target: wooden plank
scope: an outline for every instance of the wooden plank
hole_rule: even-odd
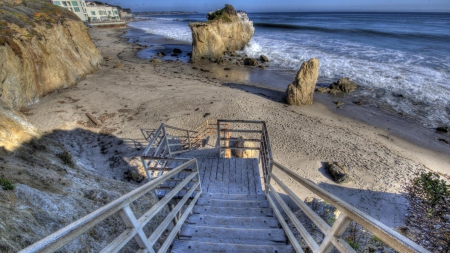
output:
[[[229,190],[229,186],[230,172],[230,159],[223,159],[224,163],[223,165],[224,169],[223,178],[223,188],[221,193],[223,193],[227,194]]]
[[[193,225],[188,224],[183,226],[181,230],[180,236],[185,237],[192,237],[192,239],[205,237],[210,238],[216,238],[221,240],[226,239],[251,239],[264,241],[285,242],[286,240],[284,231],[281,229],[268,228],[262,229],[248,229],[226,228],[205,227],[201,227]]]
[[[219,157],[218,161],[217,172],[216,180],[217,180],[218,193],[223,193],[224,189],[223,179],[224,169],[224,160],[226,159],[220,159]]]
[[[194,214],[189,216],[188,223],[200,226],[223,227],[233,228],[231,227],[240,228],[278,228],[278,220],[274,217],[246,217],[226,216],[204,215],[198,214]]]
[[[263,193],[261,181],[261,177],[258,164],[258,159],[254,158],[253,160],[252,158],[252,166],[255,179],[256,190],[256,194],[261,194]]]
[[[249,190],[249,194],[256,194],[256,188],[255,177],[253,171],[253,163],[252,159],[247,159],[247,170],[248,178]]]
[[[242,179],[242,193],[245,194],[249,194],[249,184],[248,175],[247,171],[248,171],[247,163],[249,159],[242,159],[242,165],[241,169]]]
[[[216,158],[217,159],[212,159],[211,171],[210,180],[208,186],[208,192],[219,193],[217,183],[217,175],[218,159]]]
[[[211,174],[212,160],[214,159],[206,159],[205,162],[205,171],[204,176],[202,182],[202,191],[207,192],[210,179],[209,179]]]
[[[236,158],[231,158],[230,161],[230,174],[228,188],[228,193],[230,194],[234,194],[238,193],[236,189],[237,186],[236,181]]]
[[[291,245],[277,245],[245,244],[216,243],[208,242],[193,241],[179,240],[175,240],[171,252],[174,253],[199,252],[234,252],[257,253],[275,253],[273,252],[282,253],[290,253],[294,252],[294,251]]]
[[[242,190],[243,183],[242,174],[242,170],[244,159],[240,158],[237,158],[236,163],[236,180],[237,190],[239,194],[244,194]]]

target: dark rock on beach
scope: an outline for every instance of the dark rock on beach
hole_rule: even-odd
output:
[[[346,78],[339,79],[338,82],[333,83],[330,85],[330,89],[335,90],[337,90],[348,93],[351,92],[355,91],[357,87],[357,84],[351,81],[350,80],[347,76]]]
[[[449,133],[450,131],[450,127],[438,127],[437,129],[436,127],[436,132],[441,133]]]
[[[254,66],[258,66],[259,64],[257,59],[253,58],[245,58],[244,63],[245,65]]]
[[[156,55],[159,57],[163,57],[167,55],[163,52],[158,52]]]
[[[260,57],[260,61],[264,63],[267,62],[269,62],[270,61],[268,57],[264,55],[261,55]]]
[[[330,174],[335,182],[339,184],[351,182],[351,179],[347,173],[348,173],[348,170],[342,163],[338,162],[332,162],[334,163],[327,162],[325,165],[325,167],[326,171]]]
[[[177,54],[181,54],[182,52],[182,50],[177,48],[174,48],[173,51],[173,53]]]
[[[330,88],[326,87],[318,87],[316,90],[317,92],[322,93],[326,93],[330,92]]]

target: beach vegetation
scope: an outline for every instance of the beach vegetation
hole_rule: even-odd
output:
[[[0,177],[0,186],[2,186],[3,190],[11,190],[15,189],[15,185],[12,182],[12,181],[5,178]]]
[[[450,251],[450,228],[444,225],[450,221],[450,192],[448,183],[445,179],[441,178],[439,174],[434,172],[421,172],[412,179],[406,187],[407,198],[410,202],[408,221],[408,225],[413,228],[414,237],[419,239],[418,243],[433,251],[440,252],[446,252]]]
[[[68,165],[68,166],[73,168],[75,165],[74,160],[73,162],[73,158],[71,154],[71,153],[66,150],[56,156],[64,163],[62,164]]]
[[[215,12],[209,12],[207,16],[208,22],[212,22],[219,21],[227,23],[233,22],[230,16],[235,15],[236,15],[236,10],[235,12],[234,7],[226,3],[225,8],[216,10]]]

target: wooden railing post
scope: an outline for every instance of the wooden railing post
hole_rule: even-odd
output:
[[[188,141],[189,145],[189,150],[192,150],[191,143],[190,135],[190,131],[189,130],[185,131],[187,132]]]
[[[341,237],[344,233],[350,224],[351,223],[351,219],[349,217],[342,213],[335,222],[328,233],[325,236],[325,238],[319,248],[318,252],[321,253],[328,253],[332,250],[334,246],[336,246],[340,252],[353,252],[357,253],[351,248],[349,248],[339,244],[335,245],[333,243],[336,239]]]
[[[135,239],[141,249],[145,249],[153,253],[155,252],[152,247],[149,243],[145,234],[143,231],[141,226],[135,216],[129,205],[128,205],[123,208],[123,209],[119,211],[120,216],[125,223],[128,228],[133,228],[136,232]]]

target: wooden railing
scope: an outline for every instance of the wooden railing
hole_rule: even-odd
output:
[[[153,137],[143,152],[141,159],[144,168],[148,178],[151,179],[162,175],[167,165],[168,160],[160,159],[158,158],[169,158],[174,156],[174,155],[183,153],[199,147],[201,144],[202,139],[200,139],[199,133],[195,131],[170,126],[162,123],[158,129],[153,133]]]
[[[174,226],[157,252],[167,252],[174,239],[177,235],[201,194],[201,183],[196,159],[192,159],[185,162],[167,173],[138,188],[101,208],[95,211],[28,247],[20,251],[21,253],[40,252],[53,252],[59,249],[98,224],[115,214],[119,213],[127,229],[124,231],[105,247],[101,252],[117,252],[121,249],[133,238],[138,244],[140,248],[139,252],[155,252],[154,245],[164,232],[168,229],[170,224],[173,222]],[[138,219],[131,209],[130,204],[151,191],[161,184],[190,167],[191,173],[163,198],[153,206]],[[149,222],[159,213],[163,210],[166,210],[169,203],[184,187],[185,190],[191,181],[195,184],[193,185],[175,207],[171,208],[171,210],[149,237],[144,233],[143,228]],[[187,202],[193,194],[194,196],[190,203]],[[188,204],[187,208],[182,207]]]
[[[311,251],[314,252],[330,252],[334,247],[341,252],[356,252],[345,240],[341,238],[344,233],[353,220],[382,241],[394,249],[400,252],[429,252],[422,247],[356,208],[326,191],[321,188],[312,182],[299,176],[294,172],[274,160],[272,156],[270,141],[265,121],[223,120],[217,120],[217,128],[219,148],[219,154],[222,154],[222,150],[231,150],[235,149],[250,150],[259,150],[261,168],[263,173],[265,194],[269,203],[278,219],[294,249],[298,252],[303,252],[302,246],[298,242],[282,213],[284,213],[299,232]],[[310,191],[326,201],[340,211],[340,215],[331,227],[302,200],[271,171],[275,168],[284,173],[305,187]],[[319,246],[315,241],[273,186],[274,181],[286,194],[306,215],[325,236],[325,238]],[[236,147],[230,147],[229,142],[237,139],[229,136],[227,133],[246,133],[260,136],[244,141],[259,142],[260,146],[256,148]],[[257,127],[249,127],[253,125]]]

